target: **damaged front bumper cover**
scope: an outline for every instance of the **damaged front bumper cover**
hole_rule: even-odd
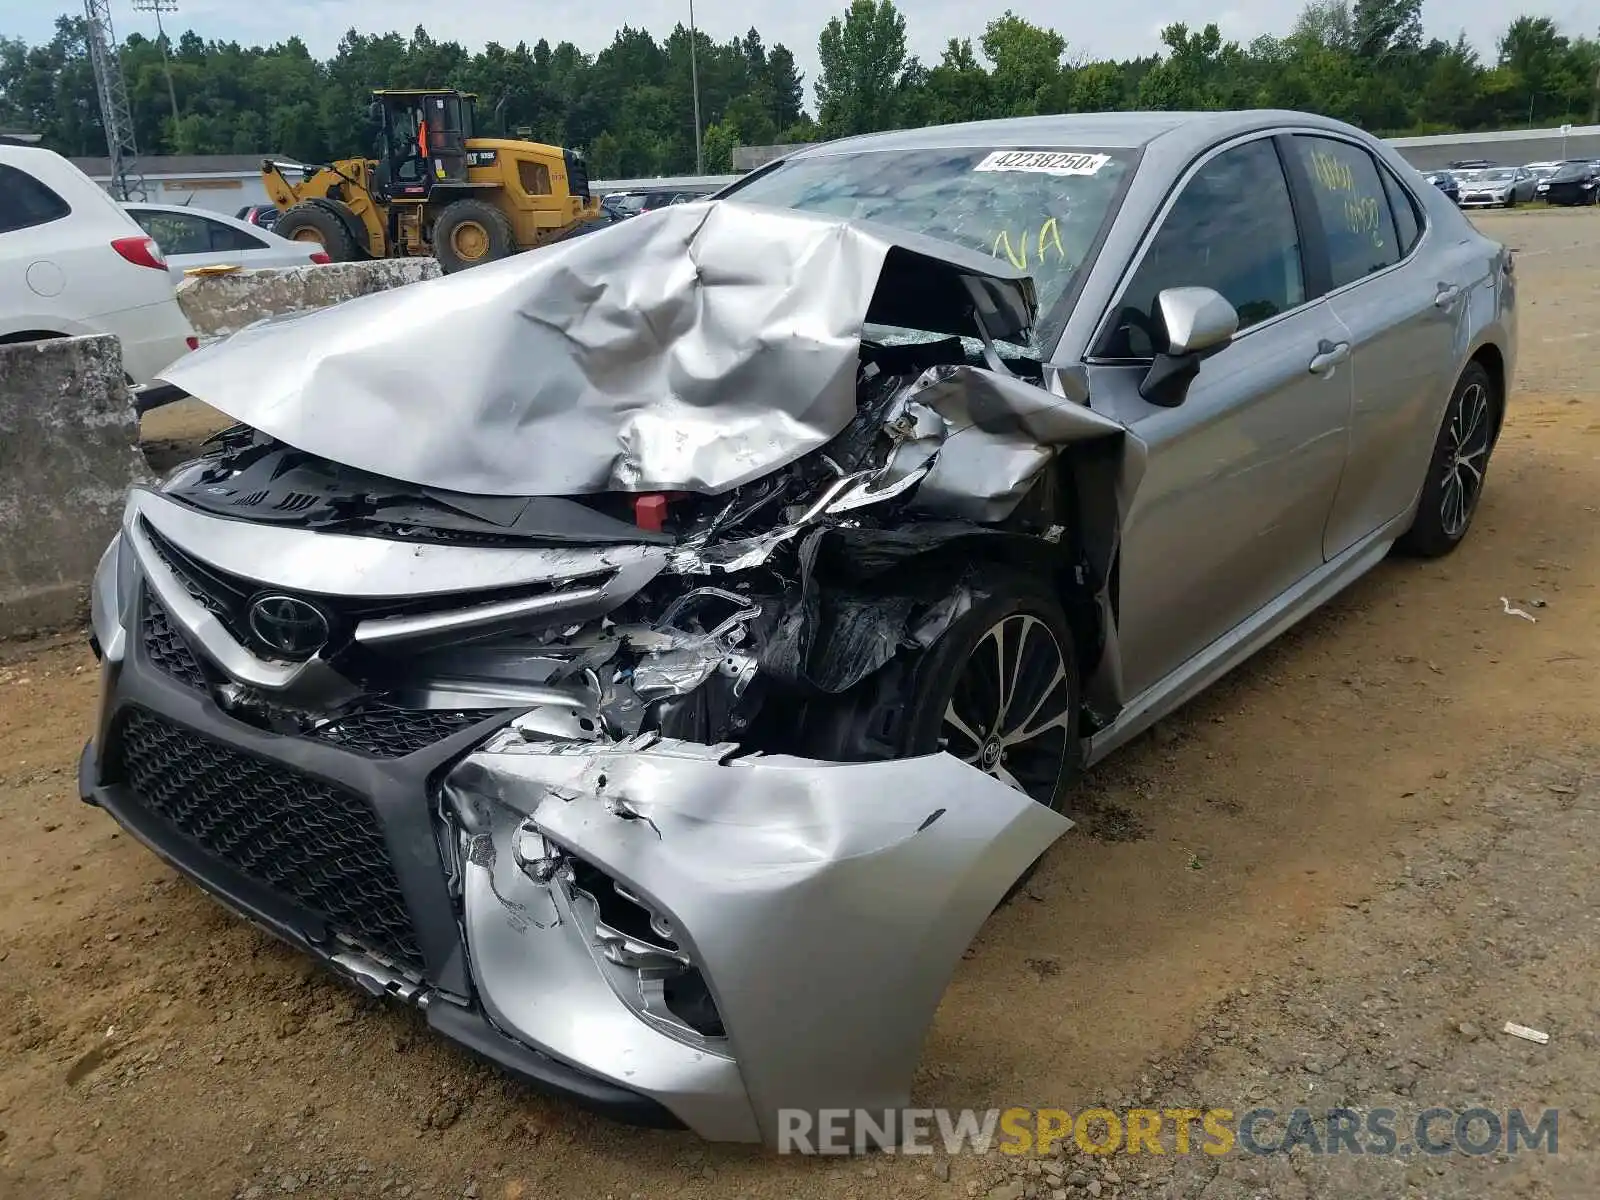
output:
[[[641,735],[615,740],[565,731],[548,706],[514,718],[510,710],[405,758],[377,761],[322,739],[271,732],[242,722],[211,692],[184,685],[153,663],[142,631],[149,579],[125,550],[108,554],[95,590],[95,631],[105,653],[101,730],[82,763],[81,791],[162,857],[260,927],[324,961],[363,988],[422,1007],[431,1027],[537,1085],[634,1124],[684,1124],[708,1139],[776,1143],[781,1110],[904,1108],[926,1028],[965,948],[1013,882],[1072,823],[948,754],[869,763],[828,762]],[[133,785],[128,723],[133,714],[278,778],[340,789],[372,810],[420,950],[412,965],[345,937],[335,922],[297,906],[239,865],[180,831]]]
[[[475,987],[494,1024],[533,1045],[655,1099],[707,1139],[776,1142],[781,1110],[903,1109],[926,1028],[963,951],[1011,884],[1072,822],[946,754],[856,765],[778,756],[737,756],[736,748],[642,738],[609,746],[524,742],[513,730],[462,761],[444,785],[466,841],[464,922]],[[717,1017],[710,1035],[662,1004],[661,980],[686,967],[701,974]],[[607,921],[628,903],[640,910],[642,934],[628,935]]]

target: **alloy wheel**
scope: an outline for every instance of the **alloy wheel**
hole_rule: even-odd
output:
[[[1070,691],[1066,658],[1052,628],[1032,615],[1016,612],[999,620],[980,638],[959,675],[946,706],[940,730],[940,744],[948,752],[1040,802],[1053,803],[1074,732],[1070,709]]]
[[[1492,437],[1489,394],[1485,385],[1474,383],[1462,391],[1457,401],[1447,431],[1440,505],[1441,525],[1447,536],[1453,539],[1464,534],[1480,495]]]

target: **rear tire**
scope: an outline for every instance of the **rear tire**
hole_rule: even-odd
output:
[[[1435,558],[1451,553],[1466,536],[1482,494],[1488,464],[1498,433],[1502,402],[1486,369],[1476,361],[1469,363],[1459,379],[1448,404],[1429,463],[1413,524],[1397,542],[1399,550],[1418,557]]]
[[[477,199],[462,199],[447,205],[434,223],[432,236],[434,253],[445,274],[452,273],[508,257],[517,251],[514,231],[510,222],[502,212],[491,204]]]
[[[278,235],[294,241],[320,244],[334,263],[356,261],[364,256],[339,213],[325,203],[303,202],[288,208],[278,219],[273,229]]]

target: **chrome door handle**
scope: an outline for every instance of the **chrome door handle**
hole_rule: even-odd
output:
[[[1348,342],[1333,343],[1325,339],[1319,343],[1318,352],[1309,362],[1309,371],[1313,374],[1324,376],[1330,374],[1336,366],[1348,360],[1350,353],[1350,346]]]
[[[1462,290],[1458,285],[1440,284],[1433,302],[1437,308],[1444,309],[1451,307],[1460,295]]]

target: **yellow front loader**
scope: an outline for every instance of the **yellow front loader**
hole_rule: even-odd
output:
[[[475,97],[459,92],[433,89],[375,91],[371,114],[380,127],[375,157],[347,159],[305,170],[304,182],[291,184],[283,165],[267,159],[260,167],[266,190],[281,214],[274,229],[281,237],[320,243],[334,261],[432,254],[447,274],[570,236],[607,219],[590,193],[585,165],[574,152],[540,143],[474,137]]]

